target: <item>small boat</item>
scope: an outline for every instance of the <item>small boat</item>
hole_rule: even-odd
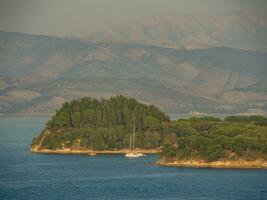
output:
[[[87,154],[90,156],[96,156],[96,153],[95,152],[91,152]]]
[[[138,152],[134,152],[135,146],[135,125],[134,127],[134,131],[133,136],[130,136],[130,152],[129,152],[125,154],[125,157],[132,158],[137,158],[145,155],[143,154]]]
[[[129,153],[127,153],[126,152],[125,157],[132,158],[136,158],[141,156],[137,153],[131,152]]]

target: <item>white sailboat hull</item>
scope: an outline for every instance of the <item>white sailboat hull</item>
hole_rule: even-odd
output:
[[[135,158],[140,157],[145,155],[141,153],[137,153],[129,152],[131,153],[127,153],[126,152],[125,157],[131,158]]]
[[[125,157],[132,158],[136,158],[142,156],[140,154],[136,153],[127,153],[126,152]]]

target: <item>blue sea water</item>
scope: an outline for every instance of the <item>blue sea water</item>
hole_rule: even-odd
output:
[[[136,159],[128,159],[123,156],[117,155],[103,155],[94,157],[90,157],[85,155],[56,155],[34,154],[28,151],[32,138],[37,135],[42,129],[47,118],[11,117],[0,117],[0,200],[19,199],[23,199],[27,200],[36,199],[40,200],[69,199],[81,200],[90,199],[105,200],[103,199],[126,200],[141,199],[188,200],[186,199],[204,200],[208,199],[213,200],[267,200],[267,170],[248,170],[210,169],[175,168],[155,166],[150,163],[157,161],[158,156],[148,156]]]

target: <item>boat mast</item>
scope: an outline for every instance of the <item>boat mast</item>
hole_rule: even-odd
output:
[[[135,125],[134,125],[133,138],[133,151],[135,148]]]
[[[132,150],[132,136],[130,134],[130,150]]]

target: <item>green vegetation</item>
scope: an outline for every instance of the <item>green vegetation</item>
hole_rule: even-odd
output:
[[[103,99],[99,100],[88,97],[72,101],[64,104],[62,108],[58,110],[51,120],[47,122],[47,127],[38,137],[33,139],[32,145],[37,145],[41,143],[41,147],[51,149],[74,148],[87,148],[97,150],[112,150],[125,148],[129,148],[129,140],[135,126],[136,134],[136,148],[151,148],[162,147],[161,157],[168,160],[183,159],[202,159],[208,161],[213,161],[224,158],[227,159],[245,158],[243,159],[267,158],[267,118],[260,116],[231,116],[227,117],[223,120],[213,117],[208,117],[184,119],[170,121],[169,117],[154,106],[142,104],[133,99],[120,96]],[[44,133],[48,130],[49,134]]]
[[[266,159],[267,151],[267,118],[260,116],[229,116],[223,120],[216,118],[207,117],[199,118],[194,117],[187,120],[172,121],[169,130],[169,134],[173,134],[176,139],[171,142],[169,141],[163,145],[161,156],[167,159],[203,159],[207,161],[214,161],[221,158],[230,159],[241,157],[245,159],[254,159],[259,156]]]
[[[121,96],[112,97],[108,100],[104,99],[99,100],[87,97],[80,99],[71,101],[70,103],[65,103],[61,109],[57,111],[50,121],[47,122],[46,130],[50,130],[50,134],[43,139],[42,146],[51,149],[56,149],[66,147],[83,147],[98,150],[106,150],[124,148],[129,148],[129,136],[133,134],[133,128],[135,125],[136,137],[136,147],[143,148],[150,148],[159,147],[162,142],[163,136],[163,122],[170,122],[169,118],[155,106],[142,104],[132,99]],[[33,145],[39,143],[42,136],[41,135],[33,140]]]

